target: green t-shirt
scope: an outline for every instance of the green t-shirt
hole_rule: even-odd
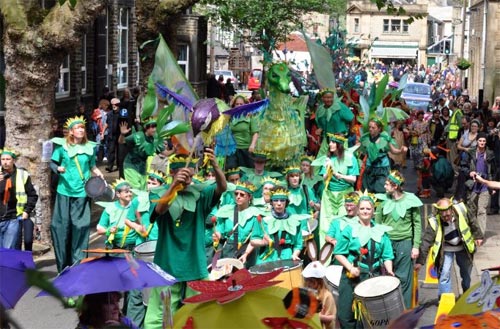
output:
[[[150,208],[149,200],[158,199],[159,197],[158,195],[151,193],[149,193],[147,205],[148,209],[145,211],[139,211],[141,218],[141,224],[149,231],[149,235],[145,238],[138,234],[137,235],[137,239],[136,243],[139,244],[146,241],[154,240],[158,240],[158,227],[156,222],[151,223],[150,219],[149,206]],[[144,205],[139,204],[146,202],[139,197],[135,197],[132,201],[127,214],[127,219],[132,220],[130,221],[135,221],[136,215],[136,211]],[[152,225],[150,230],[150,224]]]
[[[91,177],[91,169],[95,167],[96,163],[93,146],[89,142],[89,145],[61,145],[55,144],[55,149],[52,155],[52,161],[65,168],[65,172],[59,174],[59,178],[57,188],[57,193],[67,196],[74,197],[86,197],[87,195],[85,191],[85,182]],[[74,154],[74,156],[70,158],[69,154]],[[77,168],[79,164],[80,170]],[[65,149],[68,148],[69,152]]]
[[[175,207],[180,207],[184,201],[195,202],[195,205],[189,205],[187,207],[194,210],[189,211],[185,204],[178,218],[171,218],[172,209],[167,210],[165,214],[161,215],[157,215],[154,211],[156,204],[152,202],[151,206],[152,220],[157,222],[158,226],[158,238],[154,261],[157,264],[164,270],[175,277],[179,281],[189,281],[202,279],[208,277],[208,272],[206,266],[205,243],[205,220],[214,205],[218,200],[214,200],[213,196],[216,188],[216,184],[204,185],[202,190],[192,193],[188,191],[181,191],[176,198],[170,208]],[[199,187],[191,185],[187,188],[191,191]],[[179,213],[177,210],[172,213]]]
[[[246,117],[242,119],[235,120],[229,124],[235,141],[237,149],[248,149],[251,143],[253,134],[258,132],[258,122],[257,115],[253,117]]]
[[[135,133],[126,137],[125,140],[128,150],[129,150],[124,160],[124,168],[131,168],[141,174],[146,174],[146,166],[147,158],[154,155],[157,150],[157,145],[155,144],[155,140],[153,136],[146,136],[143,131],[139,131]],[[160,153],[164,148],[162,144],[158,144],[158,150]]]
[[[116,225],[117,229],[113,242],[114,246],[122,246],[122,242],[126,226],[125,221],[130,208],[130,203],[128,207],[123,207],[118,200],[107,205],[102,213],[101,217],[98,224],[100,226],[107,229]],[[124,241],[123,245],[136,245],[137,235],[136,230],[130,229]],[[127,219],[131,221],[135,221],[135,216]]]

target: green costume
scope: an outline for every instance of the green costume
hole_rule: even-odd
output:
[[[280,260],[287,260],[292,259],[293,251],[302,250],[303,246],[302,230],[305,229],[304,223],[306,219],[310,217],[309,215],[294,215],[286,214],[283,219],[278,219],[273,215],[265,217],[262,222],[265,232],[263,232],[260,223],[256,222],[255,223],[251,239],[263,239],[265,233],[267,233],[271,239],[275,241],[272,247],[261,248],[261,252],[257,259],[257,264]]]
[[[90,233],[90,200],[85,193],[85,182],[91,177],[91,169],[95,167],[95,143],[91,142],[84,144],[68,144],[64,138],[53,138],[52,142],[56,145],[51,159],[52,161],[51,168],[58,176],[57,193],[51,225],[51,233],[58,272],[62,271],[66,267],[72,265],[85,257],[83,250],[88,249],[88,240]],[[57,171],[58,166],[66,168],[62,173]]]
[[[388,234],[391,240],[395,255],[393,266],[395,275],[400,279],[402,292],[406,309],[411,308],[413,279],[413,262],[411,258],[411,252],[412,248],[419,249],[421,242],[421,223],[420,208],[423,204],[418,197],[411,193],[404,192],[403,197],[397,200],[392,198],[386,194],[377,194],[377,198],[382,201],[379,206],[376,213],[376,222],[389,226],[393,228]]]
[[[193,292],[186,286],[187,281],[199,280],[208,277],[205,253],[205,219],[219,199],[214,199],[216,184],[207,185],[203,184],[189,185],[177,195],[165,214],[159,215],[154,211],[155,204],[151,204],[151,221],[157,221],[159,232],[154,260],[161,268],[176,278],[179,282],[172,286],[171,310],[174,314],[181,305],[182,298],[191,296]],[[161,288],[154,288],[151,293],[145,320],[145,328],[160,328],[162,324],[163,305],[160,296]]]
[[[118,201],[113,202],[96,202],[97,205],[104,207],[104,211],[102,213],[98,225],[106,229],[106,235],[108,239],[106,242],[107,247],[114,249],[126,249],[133,250],[136,244],[137,236],[136,230],[130,229],[127,233],[125,221],[131,205],[125,207]],[[110,235],[109,229],[116,226],[117,230],[114,234],[114,238],[110,239]],[[135,216],[128,219],[131,221],[135,221]]]
[[[332,220],[333,216],[343,216],[347,214],[344,205],[344,194],[354,191],[354,184],[348,182],[342,179],[338,179],[333,174],[328,184],[329,185],[324,188],[321,200],[321,208],[319,224],[320,245],[324,244],[326,236]],[[355,148],[351,149],[346,149],[344,153],[343,159],[339,159],[335,156],[330,157],[330,165],[334,171],[343,175],[354,176],[359,176],[359,166],[357,158],[353,153]],[[315,160],[311,165],[315,167],[321,167],[320,174],[323,175],[327,172],[326,163],[327,157],[323,156]]]
[[[237,212],[237,224],[234,218],[236,205],[227,205],[222,207],[216,212],[217,222],[216,229],[221,235],[221,239],[219,248],[222,248],[221,254],[220,258],[239,258],[245,252],[247,245],[250,241],[251,235],[257,221],[257,217],[262,213],[258,208],[251,206],[246,209]],[[255,250],[251,254],[247,256],[247,261],[245,265],[248,268],[256,264],[256,254]],[[237,234],[237,241],[234,240]]]
[[[365,280],[372,276],[378,276],[385,261],[394,259],[393,250],[389,238],[385,232],[390,231],[390,227],[384,225],[376,224],[373,220],[370,227],[362,225],[359,221],[347,225],[340,235],[334,250],[334,255],[344,255],[351,264],[356,260],[361,271],[360,277],[356,279],[349,279],[346,275],[346,269],[343,268],[339,286],[339,297],[337,315],[341,328],[355,328],[357,324],[354,318],[354,313],[352,308],[354,287],[360,282]],[[361,256],[361,247],[368,249],[368,254]],[[373,259],[370,271],[369,258]]]
[[[348,226],[352,224],[358,224],[359,220],[357,216],[352,217],[344,216],[339,216],[333,218],[330,224],[330,226],[326,235],[337,240],[337,242],[340,238],[343,230]],[[333,256],[335,255],[332,255],[331,265],[340,265],[340,264]]]
[[[289,196],[289,200],[290,202],[286,210],[291,214],[310,214],[308,201],[319,202],[313,190],[305,185],[300,185],[299,187],[293,188],[289,188],[290,195]],[[307,197],[305,191],[307,191]]]
[[[318,128],[322,129],[322,143],[320,148],[319,155],[323,155],[327,153],[328,147],[328,138],[326,138],[327,133],[334,134],[340,134],[347,136],[350,124],[354,118],[354,114],[338,97],[334,97],[334,103],[329,107],[327,109],[323,103],[320,104],[316,112],[316,121]]]
[[[138,131],[126,137],[125,142],[128,149],[128,152],[124,160],[124,174],[125,178],[134,189],[146,190],[147,184],[147,176],[146,172],[147,168],[147,161],[148,157],[161,152],[164,150],[164,145],[158,138],[156,133],[154,136],[146,136],[143,131]]]
[[[378,137],[371,138],[369,133],[363,134],[360,139],[361,145],[361,152],[367,155],[366,165],[363,177],[362,186],[363,190],[367,189],[370,192],[381,193],[385,192],[384,184],[390,170],[390,163],[388,153],[390,150],[390,144],[398,148],[397,142],[386,132],[382,131]]]
[[[247,181],[256,187],[256,191],[253,193],[253,197],[256,198],[262,197],[262,188],[263,186],[262,181],[264,177],[270,177],[278,179],[278,180],[282,178],[282,174],[275,172],[268,172],[266,169],[261,175],[257,175],[253,168],[240,167],[241,171],[244,173],[241,179],[242,182]]]
[[[139,214],[141,223],[148,231],[147,237],[144,237],[138,234],[136,244],[137,245],[146,241],[154,240],[158,240],[158,226],[156,222],[151,222],[150,218],[150,214],[151,200],[159,199],[162,194],[166,191],[167,187],[165,184],[164,186],[160,186],[153,189],[149,192],[140,190],[133,189],[133,193],[137,196],[132,200],[127,214],[127,218],[131,220],[136,218],[138,212]]]

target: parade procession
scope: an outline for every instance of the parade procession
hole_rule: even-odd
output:
[[[212,48],[205,26],[203,48],[175,46],[169,35],[157,32],[141,45],[129,35],[142,22],[144,6],[137,1],[137,14],[130,14],[129,1],[61,0],[47,6],[39,18],[21,10],[25,5],[13,0],[0,5],[0,74],[1,126],[0,141],[0,329],[131,328],[144,329],[189,328],[500,328],[500,261],[498,257],[500,172],[500,96],[491,107],[482,89],[479,104],[463,59],[450,60],[450,50],[433,63],[411,58],[397,53],[377,56],[377,37],[363,57],[354,55],[358,43],[347,40],[338,22],[324,41],[300,28],[292,40],[273,39],[273,31],[260,31],[263,44],[259,69],[227,77],[214,54],[207,69],[207,49]],[[54,19],[39,32],[45,36],[55,33],[51,28],[68,29],[73,14],[75,29],[87,19],[95,20],[96,30],[85,36],[85,47],[96,48],[96,68],[86,67],[86,53],[47,60],[57,62],[56,93],[42,71],[34,73],[17,67],[16,56],[42,56],[45,39],[25,32],[47,18]],[[65,67],[69,75],[74,66],[102,88],[90,103],[80,94],[76,113],[45,110],[71,100],[74,87],[65,86]],[[117,24],[118,45],[103,52],[119,56],[117,64],[106,63],[107,84],[99,84],[99,46],[108,25]],[[203,83],[195,82],[187,60],[197,58],[204,62]],[[116,16],[82,18],[94,11],[118,9]],[[13,56],[13,44],[27,41],[35,46]],[[298,39],[308,57],[301,66],[294,45]],[[133,58],[121,51],[123,40],[135,46]],[[392,24],[396,16],[387,9],[388,32],[399,32]],[[364,1],[346,1],[349,14]],[[27,143],[29,130],[45,132]],[[36,84],[45,85],[43,98],[33,90]],[[38,113],[26,106],[38,102]],[[420,11],[408,16],[420,21]],[[403,30],[413,28],[401,19]],[[207,1],[207,12],[217,8]]]

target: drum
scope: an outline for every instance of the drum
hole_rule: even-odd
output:
[[[325,282],[329,288],[336,302],[337,303],[338,303],[339,291],[338,289],[343,268],[343,266],[337,265],[331,265],[326,268],[325,281]]]
[[[105,180],[98,176],[94,176],[89,179],[85,184],[85,191],[87,195],[97,201],[104,201],[108,202],[113,200],[114,196],[114,190]]]
[[[156,248],[157,242],[156,240],[151,240],[140,244],[134,248],[135,257],[144,261],[153,263],[154,259],[154,256]],[[144,305],[148,305],[148,302],[150,294],[150,288],[146,288],[142,290],[142,297]]]
[[[301,272],[302,272],[302,261],[284,260],[277,261],[269,262],[250,267],[249,272],[256,275],[265,274],[271,272],[275,270],[283,268],[283,272],[275,278],[273,279],[274,281],[278,280],[283,281],[276,285],[290,290],[295,287],[301,287],[303,283]]]
[[[355,300],[360,301],[362,306],[361,310],[363,323],[365,328],[386,328],[391,320],[400,316],[405,309],[399,279],[391,276],[381,276],[368,279],[358,284],[354,290]]]

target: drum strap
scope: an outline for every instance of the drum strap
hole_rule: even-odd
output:
[[[235,204],[234,210],[233,221],[234,240],[233,238],[234,250],[238,250],[238,228],[238,208]]]
[[[309,207],[309,198],[310,200],[309,195],[307,185],[303,184],[302,187],[305,197],[306,202],[306,206],[309,212],[310,205]]]
[[[273,235],[274,245],[279,257],[281,257],[281,255],[282,247],[285,245],[281,245],[280,242],[281,239],[285,240],[286,232],[287,231],[282,231],[281,233],[281,237],[278,237],[278,232],[274,233]]]
[[[371,277],[373,277],[373,272],[372,274],[373,268],[374,259],[375,245],[375,241],[372,239],[370,239],[370,250],[368,259],[369,275]]]
[[[78,155],[75,155],[74,160],[76,166],[80,176],[83,182],[84,181],[85,183],[85,178],[84,178],[82,170],[80,164],[78,160]]]

